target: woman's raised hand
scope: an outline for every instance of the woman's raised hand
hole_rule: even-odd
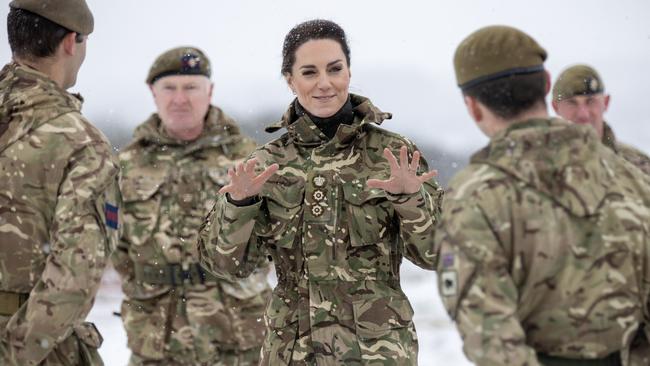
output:
[[[257,176],[255,172],[255,168],[258,162],[257,158],[253,158],[247,161],[239,163],[233,168],[229,169],[228,174],[231,180],[229,184],[221,188],[218,193],[222,194],[229,193],[231,198],[236,201],[240,201],[258,195],[261,191],[263,186],[266,182],[279,168],[279,164],[273,164],[268,167]]]
[[[402,146],[400,150],[400,161],[398,163],[396,158],[388,148],[384,148],[384,155],[390,164],[391,174],[389,180],[370,179],[366,181],[369,188],[380,188],[391,194],[411,194],[417,192],[423,183],[437,175],[437,171],[433,170],[418,176],[417,172],[420,162],[421,153],[418,150],[413,153],[412,161],[408,163],[408,151],[406,146]]]

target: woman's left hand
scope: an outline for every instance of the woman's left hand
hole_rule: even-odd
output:
[[[412,161],[409,164],[407,155],[408,151],[406,146],[402,146],[400,150],[400,161],[398,163],[396,158],[388,148],[384,148],[384,155],[390,164],[391,174],[389,180],[370,179],[366,181],[369,188],[380,188],[391,194],[411,194],[418,191],[424,182],[432,178],[437,175],[437,171],[433,170],[425,173],[419,176],[417,174],[421,155],[418,150],[413,153]]]

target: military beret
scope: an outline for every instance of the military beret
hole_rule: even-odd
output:
[[[516,74],[526,74],[544,70],[543,64],[547,57],[546,51],[531,37],[518,29],[506,26],[489,26],[478,30],[471,34],[460,43],[456,50],[454,57],[454,65],[458,85],[463,90],[485,82]]]
[[[203,75],[207,77],[211,77],[211,71],[210,62],[206,55],[198,48],[188,46],[184,46],[171,49],[163,53],[155,60],[150,69],[146,80],[147,84],[152,84],[159,79],[166,76],[175,75]]]
[[[22,9],[34,13],[74,32],[84,35],[92,34],[94,27],[94,18],[85,0],[14,0],[9,4],[11,8]]]
[[[595,69],[587,65],[575,65],[563,71],[558,77],[553,88],[553,100],[559,101],[561,100],[570,98],[577,95],[588,95],[602,93],[605,87],[600,76]]]

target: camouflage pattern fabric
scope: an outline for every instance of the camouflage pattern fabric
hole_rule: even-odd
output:
[[[117,188],[118,165],[107,139],[80,114],[81,101],[60,88],[45,75],[26,67],[11,62],[0,71],[0,167],[2,174],[2,187],[0,191],[0,291],[29,294],[29,298],[13,316],[0,316],[1,336],[0,365],[102,365],[96,349],[101,343],[101,337],[92,324],[82,322],[91,308],[108,257],[118,240],[118,222],[119,192]]]
[[[632,164],[648,175],[650,175],[650,159],[647,155],[635,148],[626,144],[619,142],[616,138],[614,133],[608,123],[604,123],[603,130],[603,134],[602,143],[609,147],[624,159]]]
[[[128,345],[134,354],[131,364],[138,365],[150,361],[156,364],[214,365],[220,352],[254,350],[258,355],[264,336],[263,312],[270,296],[270,288],[266,280],[266,265],[259,265],[250,277],[235,281],[211,281],[204,283],[153,284],[138,278],[137,268],[145,266],[160,268],[173,264],[186,268],[198,263],[196,243],[199,229],[213,205],[216,192],[228,182],[227,169],[251,153],[256,145],[251,139],[241,135],[236,124],[218,108],[210,107],[203,134],[193,142],[181,142],[171,138],[164,132],[159,116],[155,114],[136,129],[133,142],[120,153],[121,173],[120,186],[124,199],[123,236],[112,260],[123,278],[123,287],[126,297],[122,305],[122,315],[128,338]]]
[[[266,130],[288,129],[288,133],[258,149],[254,154],[264,167],[278,162],[280,169],[265,185],[257,203],[242,207],[235,206],[220,196],[201,233],[199,242],[202,263],[214,272],[225,276],[246,277],[260,253],[270,252],[279,280],[265,314],[267,333],[262,352],[262,365],[416,365],[418,346],[411,305],[400,287],[400,265],[404,255],[420,267],[432,270],[435,261],[433,246],[434,229],[440,214],[442,191],[434,180],[427,182],[418,193],[407,195],[392,195],[382,190],[367,188],[366,181],[370,178],[388,179],[390,168],[381,151],[387,146],[397,155],[400,148],[405,144],[411,153],[417,148],[401,136],[373,126],[392,116],[375,108],[367,98],[351,95],[356,120],[350,125],[341,124],[333,139],[328,140],[307,116],[296,117],[293,102],[282,120]],[[427,170],[426,162],[422,159],[420,172]]]
[[[494,136],[487,147],[473,156],[470,165],[454,177],[446,194],[442,220],[437,232],[439,288],[445,307],[456,322],[464,342],[464,351],[468,358],[478,365],[540,365],[535,352],[569,359],[599,359],[622,350],[624,364],[628,364],[627,350],[638,328],[649,321],[650,271],[650,187],[646,176],[602,144],[591,127],[572,124],[559,119],[534,119],[515,124]]]

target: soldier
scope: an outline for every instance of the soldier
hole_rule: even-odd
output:
[[[210,104],[212,90],[210,61],[202,51],[193,47],[178,47],[165,52],[155,60],[146,79],[158,110],[135,130],[133,142],[120,153],[121,173],[120,186],[124,199],[124,224],[123,235],[114,257],[114,263],[121,274],[126,297],[122,305],[122,315],[128,338],[128,345],[132,352],[130,365],[257,365],[264,333],[263,312],[270,295],[270,288],[266,280],[266,270],[259,269],[246,279],[226,281],[207,274],[200,266],[195,243],[200,226],[214,204],[213,193],[228,183],[227,168],[251,153],[256,145],[251,139],[241,134],[238,125],[220,109]]]
[[[594,128],[604,144],[626,160],[639,168],[646,174],[650,174],[650,157],[636,149],[617,140],[609,124],[604,121],[604,115],[609,105],[610,95],[605,94],[605,86],[600,76],[595,69],[587,65],[575,65],[562,72],[554,84],[552,96],[552,105],[555,111],[560,117],[576,123],[590,125]]]
[[[550,77],[543,67],[547,54],[534,39],[519,30],[504,26],[490,26],[474,32],[458,45],[454,59],[457,80],[470,116],[490,139],[489,145],[472,156],[471,164],[453,178],[447,191],[442,222],[437,231],[439,290],[447,311],[456,322],[462,336],[466,356],[477,365],[622,365],[628,361],[627,350],[638,328],[649,321],[650,265],[650,190],[646,176],[603,145],[593,128],[549,117],[544,99],[550,88]]]
[[[199,240],[202,262],[216,274],[247,277],[261,253],[270,252],[278,275],[278,282],[265,315],[267,334],[262,353],[261,365],[416,365],[418,348],[411,305],[400,287],[400,264],[404,256],[423,268],[433,269],[433,233],[439,216],[442,191],[433,179],[435,171],[427,172],[426,163],[412,143],[403,137],[376,127],[392,115],[381,111],[366,98],[349,93],[350,71],[350,53],[343,29],[331,21],[313,20],[298,25],[289,32],[284,41],[282,74],[297,97],[279,122],[267,128],[268,133],[287,128],[287,133],[258,149],[253,158],[228,171],[233,181],[223,188]],[[393,153],[400,155],[399,163]]]
[[[65,91],[76,83],[77,74],[85,56],[87,37],[93,30],[93,17],[84,0],[13,0],[7,19],[8,38],[14,59],[0,71],[0,169],[2,177],[0,192],[0,320],[3,331],[0,336],[0,365],[103,365],[97,350],[103,340],[93,324],[83,322],[92,306],[106,262],[117,241],[119,192],[117,188],[118,165],[106,137],[80,113],[82,98]]]

